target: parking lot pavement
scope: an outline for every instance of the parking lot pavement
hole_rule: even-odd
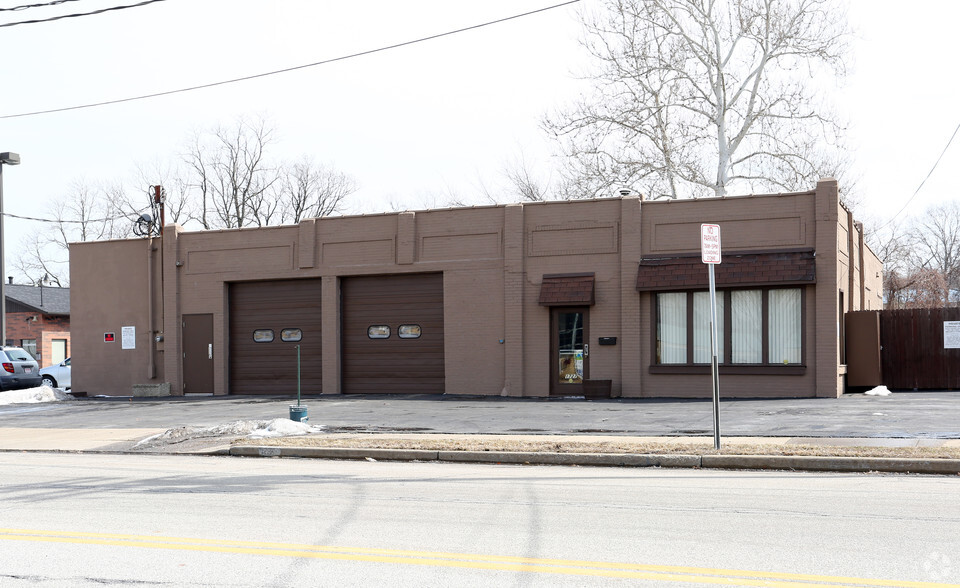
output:
[[[330,432],[388,432],[393,433],[614,435],[637,436],[712,436],[713,412],[710,400],[644,399],[513,399],[509,398],[407,395],[330,396],[304,398],[310,424],[325,426]],[[745,437],[960,439],[960,391],[937,392],[901,392],[887,396],[845,395],[839,398],[804,399],[722,400],[720,412],[721,432],[725,435]],[[212,426],[238,420],[267,420],[289,417],[290,398],[228,396],[151,399],[134,398],[118,399],[87,398],[64,402],[0,406],[0,429],[95,430],[164,430],[180,426]]]

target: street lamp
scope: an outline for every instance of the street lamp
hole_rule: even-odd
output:
[[[6,345],[6,325],[5,286],[6,280],[3,247],[4,236],[3,223],[3,165],[20,165],[20,158],[19,154],[12,152],[4,152],[0,154],[0,346]]]

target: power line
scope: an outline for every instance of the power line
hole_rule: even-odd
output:
[[[960,130],[960,123],[958,125],[931,169],[910,198],[906,202],[900,210],[884,224],[873,230],[878,231],[884,228],[893,222],[908,207],[910,203],[917,195],[926,182],[931,176],[937,167],[950,146],[952,142]]]
[[[58,5],[70,2],[78,1],[80,0],[55,0],[46,3],[34,4],[30,4],[12,7],[10,8],[0,8],[0,12],[15,11],[20,11],[33,8],[40,8]]]
[[[96,219],[76,220],[66,220],[24,216],[5,212],[0,213],[4,216],[24,220],[61,224],[81,224],[101,222],[106,222],[124,219],[130,219],[131,217],[139,214],[151,207],[147,206],[137,211],[127,214],[121,214],[117,216]]]
[[[9,27],[26,24],[33,24],[49,22],[69,18],[73,18],[100,14],[108,12],[133,8],[140,7],[157,2],[166,1],[164,0],[144,0],[136,4],[129,5],[115,6],[84,13],[76,13],[63,15],[41,19],[36,19],[0,24],[0,28]],[[44,6],[42,5],[30,5],[22,7],[15,7],[13,10],[24,8]]]
[[[356,58],[433,40],[509,21],[578,3],[581,0],[569,0],[562,3],[450,31],[399,43],[315,62],[257,74],[178,89],[130,97],[80,105],[37,111],[0,116],[0,119],[10,119],[97,107],[176,94],[256,79]],[[161,0],[148,0],[152,2]]]

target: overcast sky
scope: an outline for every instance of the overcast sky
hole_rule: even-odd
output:
[[[0,150],[21,153],[22,166],[4,169],[4,211],[18,215],[49,216],[48,203],[76,182],[126,181],[130,187],[137,167],[177,159],[191,133],[246,115],[267,117],[277,131],[276,159],[294,159],[306,154],[353,176],[361,189],[347,200],[349,214],[398,208],[426,208],[455,197],[481,204],[481,186],[496,190],[505,163],[520,158],[546,175],[554,146],[538,125],[543,114],[569,102],[586,88],[574,75],[589,66],[579,44],[578,10],[589,9],[594,0],[407,47],[241,83],[122,104],[27,117],[0,119]],[[424,37],[549,6],[550,0],[343,2],[308,0],[167,0],[139,8],[53,22],[0,28],[0,116],[116,99],[197,85],[310,63]],[[918,0],[909,4],[887,0],[850,0],[849,19],[856,35],[850,53],[850,75],[836,87],[835,102],[850,124],[848,140],[869,212],[888,218],[901,209],[933,166],[960,121],[960,82],[957,77],[959,1]],[[960,196],[960,137],[905,214]],[[0,24],[131,3],[136,0],[80,0],[49,9],[0,12]],[[7,218],[5,241],[8,275],[19,241],[37,222]],[[0,9],[26,4],[29,0],[0,0]]]

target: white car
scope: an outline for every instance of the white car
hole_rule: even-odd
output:
[[[39,370],[39,374],[41,375],[43,384],[52,388],[71,389],[71,359],[67,358],[59,364],[46,367]]]

